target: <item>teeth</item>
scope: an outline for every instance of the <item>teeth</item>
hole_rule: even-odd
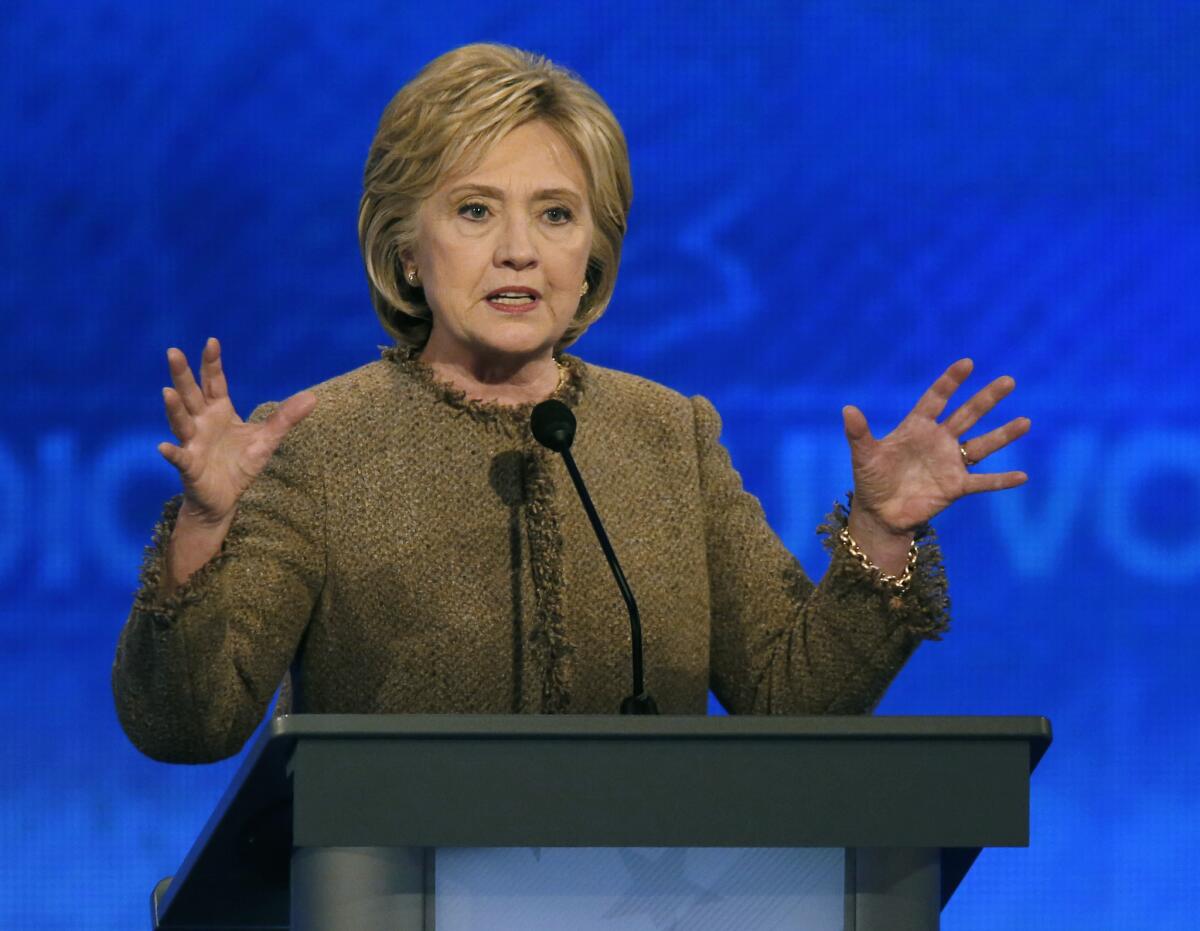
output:
[[[504,293],[493,296],[491,299],[498,302],[514,304],[517,303],[527,303],[534,300],[533,295],[523,294],[515,294]]]

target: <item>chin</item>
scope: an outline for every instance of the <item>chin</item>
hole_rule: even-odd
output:
[[[526,326],[524,321],[514,321],[498,327],[489,328],[489,332],[480,334],[479,345],[487,352],[502,355],[526,357],[539,355],[545,352],[551,351],[561,336],[543,326]]]

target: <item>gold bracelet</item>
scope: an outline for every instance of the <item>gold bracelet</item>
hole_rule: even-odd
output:
[[[838,539],[846,548],[850,556],[856,559],[867,572],[875,575],[880,582],[891,587],[897,593],[903,593],[911,583],[918,558],[918,548],[915,538],[910,545],[904,572],[898,576],[887,573],[874,564],[851,536],[847,527],[843,527],[838,534]]]

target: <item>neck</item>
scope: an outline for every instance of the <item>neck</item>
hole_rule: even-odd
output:
[[[519,358],[505,356],[483,357],[475,355],[451,354],[439,351],[438,347],[427,344],[418,357],[433,370],[438,379],[465,393],[467,399],[513,406],[539,402],[551,396],[559,386],[559,368],[550,351],[533,357]]]

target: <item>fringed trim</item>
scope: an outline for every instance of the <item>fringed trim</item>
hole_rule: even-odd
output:
[[[145,548],[140,574],[139,588],[135,595],[133,610],[150,615],[164,623],[171,623],[183,608],[197,603],[202,599],[211,579],[232,555],[242,535],[236,520],[227,535],[220,551],[169,596],[162,596],[162,585],[165,577],[167,551],[182,503],[182,495],[178,495],[165,503],[161,517],[154,530],[151,544]]]
[[[465,392],[437,378],[433,368],[419,360],[420,347],[397,346],[381,347],[382,358],[395,364],[428,390],[440,401],[464,416],[502,432],[511,437],[523,437],[529,434],[529,417],[536,404],[507,405],[489,401],[470,400]],[[565,370],[564,382],[551,396],[572,407],[576,406],[583,391],[586,378],[586,365],[576,357],[564,354],[555,357]]]
[[[528,422],[535,404],[510,405],[472,400],[461,390],[437,378],[433,369],[419,360],[419,347],[395,346],[382,348],[382,357],[396,365],[441,402],[461,415],[527,445],[524,455],[525,481],[525,520],[530,549],[535,599],[534,616],[529,636],[532,656],[542,672],[541,713],[564,713],[570,702],[572,644],[567,635],[563,618],[563,541],[557,513],[554,506],[555,486],[550,467],[550,453],[534,443]],[[587,367],[579,358],[565,354],[556,357],[566,372],[562,384],[552,396],[571,407],[576,406],[586,387]]]
[[[549,467],[549,453],[539,448],[526,453],[526,524],[531,553],[531,566],[535,591],[535,614],[529,638],[533,653],[542,671],[542,713],[562,713],[567,711],[570,700],[571,660],[574,648],[567,635],[563,618],[563,541],[557,513],[554,507],[555,484]]]
[[[884,600],[891,615],[914,634],[924,639],[939,640],[950,627],[948,586],[940,548],[936,541],[936,533],[927,522],[919,528],[915,537],[918,548],[918,557],[910,585],[901,595],[864,569],[858,561],[850,557],[838,540],[838,533],[848,525],[849,509],[840,502],[835,502],[831,512],[817,529],[825,547],[833,555],[829,571],[830,575],[844,575],[870,587]]]

